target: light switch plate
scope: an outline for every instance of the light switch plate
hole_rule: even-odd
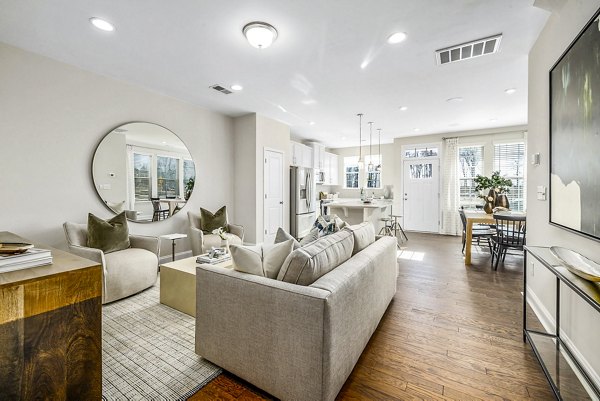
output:
[[[537,200],[545,201],[546,199],[546,187],[544,186],[537,186]]]

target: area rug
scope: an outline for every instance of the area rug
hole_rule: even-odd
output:
[[[194,336],[195,318],[163,305],[159,303],[159,283],[153,287],[135,296],[103,306],[103,358],[102,387],[103,399],[108,401],[133,400],[185,400],[221,373],[222,370],[194,353]]]

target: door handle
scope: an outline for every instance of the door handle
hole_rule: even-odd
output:
[[[279,204],[283,205],[283,201],[280,201]]]

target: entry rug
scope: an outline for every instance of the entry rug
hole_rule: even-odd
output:
[[[134,296],[103,306],[102,389],[104,400],[110,401],[151,400],[185,400],[221,373],[221,369],[194,353],[195,318],[159,303],[159,283],[153,287]]]

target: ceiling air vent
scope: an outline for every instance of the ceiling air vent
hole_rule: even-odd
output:
[[[436,51],[436,60],[438,65],[446,64],[464,60],[495,53],[499,50],[502,34],[498,34],[493,36],[445,48]]]
[[[209,87],[224,94],[230,94],[233,92],[220,85],[216,84],[212,86]]]

